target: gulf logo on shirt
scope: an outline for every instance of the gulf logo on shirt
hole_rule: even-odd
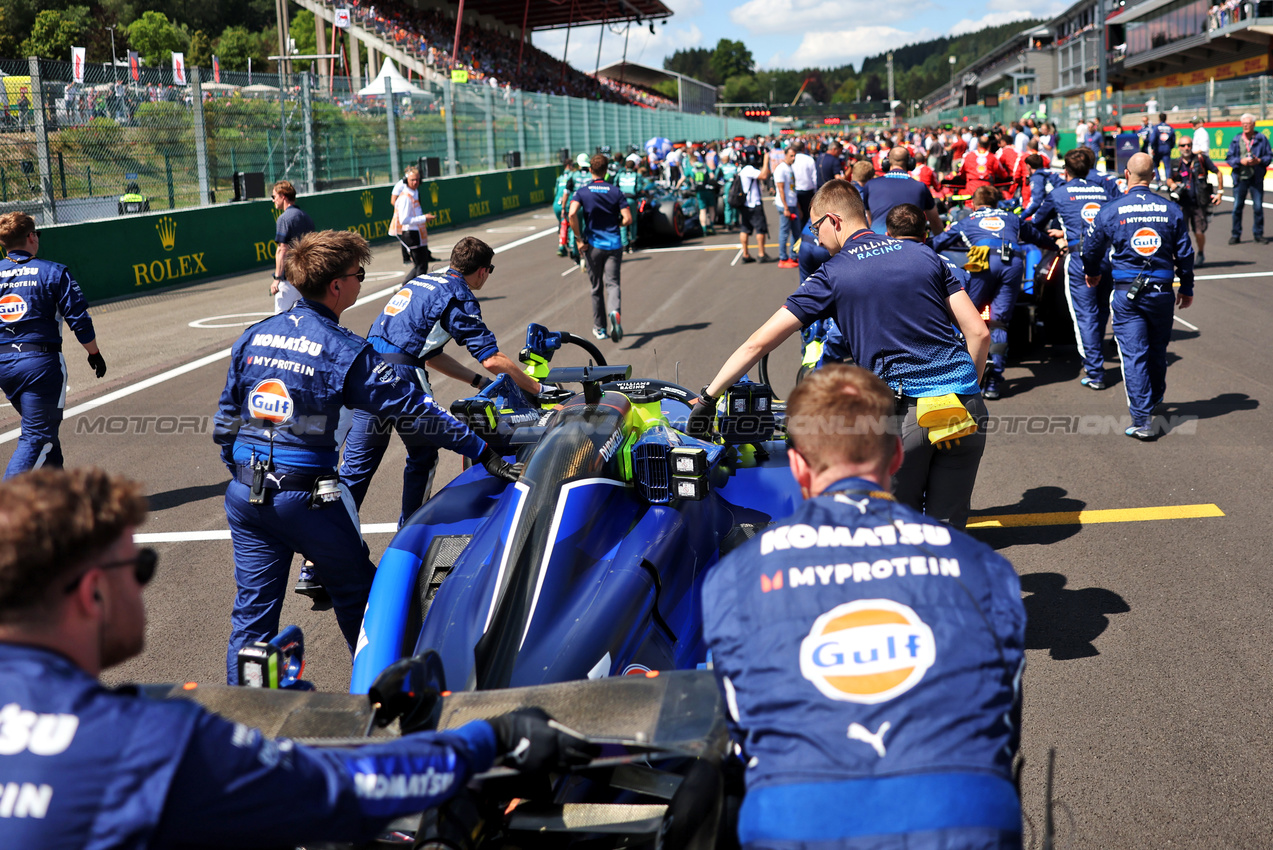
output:
[[[893,699],[917,685],[936,660],[935,643],[932,631],[911,608],[888,599],[868,599],[841,604],[817,618],[800,648],[800,673],[829,699],[864,704],[876,704]]]
[[[412,296],[412,293],[410,289],[405,288],[394,295],[384,308],[384,313],[391,316],[396,315],[408,307]]]
[[[1080,213],[1082,219],[1085,223],[1090,225],[1094,220],[1101,208],[1100,204],[1093,202],[1088,202],[1082,207]]]
[[[982,229],[997,233],[1004,228],[1006,222],[1001,218],[992,216],[980,220],[979,225]]]
[[[1147,257],[1153,255],[1162,245],[1161,236],[1153,229],[1149,227],[1143,227],[1136,230],[1130,241],[1130,246],[1137,254]]]
[[[23,318],[28,310],[28,305],[19,295],[11,293],[0,297],[0,321],[9,322],[14,322]]]
[[[282,381],[275,379],[267,379],[257,383],[249,392],[249,413],[252,418],[280,424],[289,420],[293,414],[294,405],[288,389]]]

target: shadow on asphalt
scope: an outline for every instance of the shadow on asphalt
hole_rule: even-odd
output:
[[[990,507],[976,511],[969,518],[971,522],[983,516],[1081,511],[1087,506],[1085,501],[1069,497],[1066,489],[1056,486],[1042,486],[1025,490],[1019,503]],[[971,530],[971,534],[996,550],[1016,545],[1046,545],[1064,540],[1077,534],[1081,527],[1077,524],[1050,525]]]
[[[1046,347],[1038,350],[1037,355],[1032,354],[1031,359],[1008,364],[1026,367],[1032,374],[1022,377],[1012,378],[1007,381],[1007,395],[1020,395],[1034,389],[1048,385],[1066,383],[1077,380],[1081,365],[1076,355],[1072,352],[1067,352]],[[1034,356],[1041,358],[1035,360]]]
[[[711,322],[698,322],[698,323],[678,325],[658,330],[633,334],[631,336],[635,341],[624,350],[639,349],[657,337],[673,335],[678,333],[702,330],[710,326]]]
[[[1211,399],[1188,402],[1164,402],[1157,412],[1160,416],[1173,417],[1181,417],[1188,416],[1200,419],[1216,418],[1233,412],[1255,410],[1260,406],[1259,401],[1244,393],[1223,393]]]
[[[1058,573],[1042,572],[1020,576],[1022,590],[1028,594],[1023,600],[1027,615],[1025,649],[1047,650],[1053,660],[1070,660],[1100,655],[1093,642],[1109,626],[1109,615],[1128,613],[1132,609],[1119,594],[1109,589],[1092,587],[1074,590],[1066,588],[1067,577]]]
[[[185,487],[154,494],[147,496],[150,511],[155,512],[169,509],[183,505],[216,497],[223,497],[226,491],[227,481],[215,484]]]

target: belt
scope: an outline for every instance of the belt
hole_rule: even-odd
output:
[[[1161,291],[1166,291],[1172,288],[1172,281],[1151,281],[1146,281],[1142,291],[1148,291],[1152,290]],[[1133,281],[1114,281],[1113,289],[1121,291],[1130,289],[1133,285]]]
[[[60,353],[62,349],[60,344],[18,343],[0,343],[0,353]]]
[[[406,365],[422,369],[426,368],[426,361],[422,359],[408,354],[404,352],[378,352],[380,356],[385,362],[393,364]]]
[[[266,473],[263,487],[268,490],[291,491],[312,491],[318,479],[336,476],[335,470],[317,474],[307,473],[296,473],[275,471]],[[237,482],[252,487],[254,474],[251,467],[243,464],[236,464],[234,478]]]

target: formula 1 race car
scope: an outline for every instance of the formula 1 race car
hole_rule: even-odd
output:
[[[634,213],[637,217],[637,232],[643,240],[647,237],[657,241],[679,241],[687,236],[702,233],[699,218],[699,202],[692,186],[678,189],[668,189],[661,187],[647,192],[636,200]]]
[[[455,690],[486,690],[672,669],[692,669],[706,661],[698,591],[705,572],[726,553],[796,507],[801,496],[787,469],[785,440],[773,438],[785,414],[767,386],[744,380],[726,392],[718,422],[723,442],[704,442],[682,431],[696,393],[664,380],[630,378],[630,366],[609,366],[591,341],[531,324],[522,358],[540,381],[583,385],[583,393],[560,392],[562,402],[539,408],[504,375],[476,397],[456,401],[450,409],[504,455],[515,454],[526,470],[512,486],[492,478],[480,466],[468,469],[433,496],[393,538],[378,567],[354,660],[350,691],[364,694],[383,670],[398,659],[436,651],[447,684]],[[549,369],[549,359],[564,343],[583,347],[598,366]]]

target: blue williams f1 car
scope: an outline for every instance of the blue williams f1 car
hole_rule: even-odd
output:
[[[505,455],[515,454],[526,470],[515,485],[495,480],[480,467],[469,468],[432,497],[397,533],[379,564],[354,659],[351,693],[365,693],[389,664],[433,650],[440,661],[439,678],[457,691],[510,688],[661,670],[692,669],[706,661],[699,608],[702,576],[721,556],[794,508],[801,498],[787,467],[785,440],[773,438],[784,417],[767,386],[743,380],[723,398],[719,442],[702,442],[681,431],[697,394],[667,381],[630,378],[630,366],[608,366],[590,341],[531,324],[522,358],[536,378],[556,384],[583,384],[583,392],[561,392],[561,402],[540,408],[504,376],[473,398],[458,400],[451,409]],[[549,369],[550,358],[565,343],[582,346],[599,366]]]

